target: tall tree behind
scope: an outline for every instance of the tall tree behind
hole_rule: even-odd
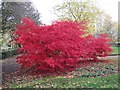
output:
[[[2,5],[2,26],[3,24],[2,29],[3,30],[10,28],[12,29],[11,26],[15,24],[20,23],[20,18],[30,17],[31,19],[37,22],[38,25],[40,22],[39,18],[40,20],[40,14],[38,12],[33,6],[31,2],[3,2]]]
[[[16,29],[12,26],[16,25],[16,24],[21,22],[20,18],[30,17],[30,18],[36,22],[36,24],[40,24],[41,23],[40,19],[40,15],[37,10],[36,10],[31,2],[6,2],[6,1],[4,2],[3,0],[2,5],[2,10],[1,8],[2,14],[2,31],[1,29],[2,36],[2,40],[0,40],[2,43],[0,44],[3,44],[3,48],[5,48],[7,46],[12,46],[10,45],[9,45],[8,41],[13,38],[14,38],[14,35],[13,37],[12,32]]]
[[[59,17],[60,20],[71,20],[80,22],[81,21],[87,20],[89,22],[88,26],[90,31],[91,29],[94,30],[95,30],[95,21],[99,19],[98,15],[101,15],[103,12],[94,4],[95,3],[91,1],[93,0],[79,0],[81,1],[77,0],[67,0],[67,1],[62,4],[63,5],[58,5],[54,7],[55,14]],[[93,32],[95,31],[91,31],[89,32]]]
[[[106,16],[106,17],[103,23],[103,30],[102,31],[108,34],[109,34],[109,36],[113,41],[114,42],[118,42],[118,24],[119,23],[115,22],[112,21],[110,16]]]
[[[113,18],[109,15],[105,13],[104,12],[104,16],[99,16],[101,17],[100,20],[96,21],[96,33],[95,34],[99,36],[99,34],[100,34],[104,33],[109,34],[109,38],[110,38],[114,41],[112,42],[117,42],[118,40],[117,41],[118,37],[118,23],[116,22],[114,22],[110,19]]]

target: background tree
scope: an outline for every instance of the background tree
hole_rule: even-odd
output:
[[[77,0],[69,0],[71,1],[67,1],[62,4],[63,5],[58,5],[54,7],[55,14],[58,16],[60,20],[68,20],[79,21],[77,22],[83,21],[85,20],[89,22],[88,24],[89,30],[91,30],[91,27],[93,31],[90,31],[91,33],[95,32],[95,20],[96,22],[99,18],[98,16],[104,13],[96,6],[94,2],[91,1],[93,0],[79,0],[81,1]]]
[[[30,17],[31,19],[37,22],[38,25],[40,22],[39,18],[40,20],[40,14],[38,12],[33,6],[31,2],[3,2],[2,5],[2,23],[3,27],[2,25],[2,30],[8,29],[8,28],[12,29],[11,26],[12,25],[19,23],[20,23],[20,18]]]
[[[99,18],[100,18],[97,22],[96,20],[95,26],[96,24],[96,28],[95,35],[98,35],[99,37],[99,34],[103,34],[104,33],[109,34],[109,38],[110,38],[114,41],[112,42],[117,42],[118,34],[118,23],[116,22],[114,22],[110,19],[113,18],[109,15],[105,13],[103,14],[105,15],[100,15]]]
[[[7,45],[10,46],[8,42],[10,39],[14,38],[14,35],[13,37],[12,33],[15,29],[13,26],[21,22],[20,18],[30,17],[31,19],[35,21],[38,26],[41,22],[40,19],[40,15],[37,10],[36,10],[31,2],[6,2],[6,1],[4,2],[3,0],[2,5],[2,10],[1,8],[2,14],[1,12],[2,18],[2,31],[1,29],[2,36],[3,36],[1,41],[3,41],[1,42],[5,44],[4,45],[3,47]]]
[[[88,29],[89,33],[90,33],[96,36],[97,38],[100,34],[105,33],[109,34],[109,38],[113,39],[116,43],[118,37],[117,32],[118,34],[117,28],[118,30],[117,25],[117,23],[112,21],[111,18],[111,16],[107,14],[98,8],[97,3],[96,1],[90,0],[66,0],[63,4],[55,6],[54,9],[55,12],[54,12],[59,18],[59,20],[63,20],[65,21],[70,20],[79,22],[82,21],[87,21],[88,23]]]
[[[106,17],[104,21],[104,26],[103,26],[105,33],[109,34],[109,37],[114,41],[112,42],[117,42],[118,34],[118,26],[117,22],[113,22],[110,17],[110,20],[109,17]]]

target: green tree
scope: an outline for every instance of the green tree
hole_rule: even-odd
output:
[[[1,31],[2,37],[0,41],[3,46],[1,47],[6,48],[4,47],[8,48],[9,45],[11,48],[11,44],[9,42],[8,44],[9,40],[10,40],[15,37],[12,35],[12,33],[15,29],[14,25],[15,25],[21,22],[20,18],[30,17],[30,18],[36,22],[36,24],[40,24],[41,23],[40,19],[40,15],[37,10],[36,10],[31,2],[8,2],[4,0],[3,1],[1,4],[2,6],[2,10],[1,8],[0,12],[3,12],[0,14],[2,17],[2,21],[1,25],[2,25],[1,29],[2,27]]]
[[[104,33],[109,34],[109,38],[113,39],[114,42],[116,42],[118,37],[118,23],[117,22],[113,22],[111,19],[112,17],[110,15],[106,14],[102,15],[104,16],[100,16],[100,20],[96,21],[96,29],[95,34],[99,34],[97,35]]]
[[[54,7],[55,14],[59,17],[60,20],[71,20],[80,22],[81,21],[88,21],[88,26],[90,31],[91,29],[94,30],[89,32],[93,33],[95,30],[95,20],[96,22],[99,18],[98,16],[104,13],[95,5],[95,3],[91,0],[79,0],[81,1],[77,0],[69,0],[71,1],[67,1],[62,4],[63,5],[58,5]]]
[[[30,17],[31,19],[37,22],[38,25],[40,22],[40,14],[38,12],[33,6],[31,2],[3,2],[2,5],[2,29],[5,33],[6,28],[8,32],[8,29],[11,29],[12,31],[12,27],[11,26],[21,22],[20,18]]]

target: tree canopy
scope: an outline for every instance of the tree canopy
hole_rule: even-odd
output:
[[[8,32],[8,29],[12,29],[12,27],[10,26],[20,23],[20,18],[30,17],[31,19],[37,22],[38,25],[40,22],[40,14],[38,12],[33,6],[31,2],[3,2],[2,5],[2,29],[4,32],[6,28]]]
[[[110,38],[113,39],[113,38],[116,39],[117,33],[116,34],[117,30],[117,26],[116,28],[117,23],[116,23],[111,20],[111,16],[107,14],[103,11],[97,6],[97,2],[92,0],[64,0],[66,1],[59,5],[56,5],[54,8],[55,13],[54,11],[54,13],[59,17],[59,20],[65,20],[63,21],[71,20],[76,22],[87,21],[88,23],[88,29],[87,31],[92,34],[96,36],[99,36],[99,34],[104,33],[110,34]]]
[[[91,1],[93,0],[83,0],[85,1],[81,0],[80,1],[78,0],[69,0],[71,1],[67,1],[60,5],[56,5],[54,8],[55,14],[58,16],[60,20],[66,20],[64,21],[69,20],[71,20],[79,22],[85,20],[83,21],[87,21],[89,22],[88,26],[91,30],[92,27],[93,31],[95,29],[95,25],[94,23],[99,19],[99,15],[103,14],[103,12],[96,6],[94,2]]]
[[[32,2],[8,2],[4,0],[3,1],[1,4],[1,11],[0,9],[1,15],[0,13],[2,21],[1,26],[2,26],[1,29],[2,38],[0,40],[0,45],[2,44],[3,46],[1,47],[8,47],[8,45],[9,43],[10,45],[9,40],[15,37],[12,35],[12,33],[15,29],[15,28],[14,26],[22,21],[21,20],[20,18],[24,18],[29,17],[36,22],[37,25],[41,24],[40,17],[40,12],[39,14],[37,9],[36,11],[36,7],[35,9]]]
[[[92,35],[84,36],[84,37],[82,36],[88,32],[83,31],[88,27],[84,26],[85,23],[83,22],[77,23],[79,22],[67,21],[57,21],[55,22],[51,25],[44,25],[40,26],[36,25],[35,24],[31,19],[27,18],[22,18],[23,22],[19,24],[15,27],[18,29],[14,31],[14,34],[18,36],[17,38],[13,39],[13,41],[16,41],[15,45],[19,43],[21,46],[21,48],[19,48],[19,52],[23,52],[21,56],[20,56],[16,58],[20,60],[16,61],[22,66],[20,67],[25,69],[23,70],[29,70],[38,74],[45,74],[52,73],[60,71],[64,72],[70,70],[71,70],[76,67],[77,67],[79,61],[90,60],[97,60],[99,56],[100,57],[104,57],[111,53],[113,50],[109,47],[112,46],[107,43],[107,42],[111,41],[110,39],[106,38],[108,36],[105,34],[101,34],[100,37],[96,38]]]

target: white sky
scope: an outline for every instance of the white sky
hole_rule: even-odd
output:
[[[118,3],[120,0],[99,0],[100,8],[100,9],[104,10],[107,14],[111,15],[113,21],[118,21]]]
[[[42,18],[41,16],[41,19],[44,24],[50,24],[51,22],[52,21],[57,20],[57,16],[52,13],[51,11],[54,6],[63,2],[65,0],[31,0],[34,4],[41,14]],[[104,10],[107,14],[111,15],[113,21],[118,21],[118,4],[119,0],[98,0],[99,3],[98,4],[101,10]]]
[[[66,0],[31,0],[34,4],[34,5],[38,10],[41,14],[41,19],[44,24],[51,24],[52,21],[57,20],[57,16],[52,13],[52,9],[55,5],[60,4],[64,1]],[[117,22],[118,20],[118,3],[120,0],[97,0],[98,2],[99,7],[102,11],[103,10],[112,17],[112,20]],[[12,0],[14,1],[16,1],[16,0]],[[11,0],[9,0],[11,1],[13,1]]]
[[[57,20],[57,16],[54,14],[53,14],[52,10],[55,5],[62,3],[62,1],[65,1],[63,0],[31,0],[34,4],[38,10],[41,15],[41,19],[44,24],[51,24],[52,21]]]

